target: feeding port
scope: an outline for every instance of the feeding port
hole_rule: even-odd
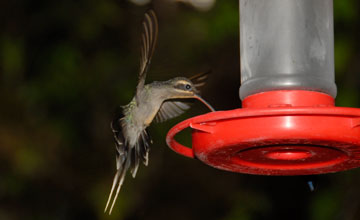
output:
[[[207,164],[216,168],[234,172],[265,175],[304,175],[336,172],[360,167],[360,110],[355,108],[335,107],[334,102],[337,93],[334,78],[333,0],[316,1],[310,0],[240,0],[240,44],[241,84],[239,92],[243,107],[238,109],[214,112],[188,119],[176,125],[167,134],[167,144],[176,152],[185,156],[198,159]],[[176,134],[187,127],[192,127],[192,148],[185,147],[174,139]]]

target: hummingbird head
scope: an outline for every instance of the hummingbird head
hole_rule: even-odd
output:
[[[168,94],[166,95],[171,99],[178,99],[189,98],[193,98],[197,99],[207,106],[211,111],[215,111],[212,106],[208,103],[200,96],[200,92],[197,88],[198,85],[199,87],[203,85],[203,83],[195,84],[189,79],[184,77],[177,77],[167,81],[167,83],[170,88],[167,89]]]
[[[199,97],[199,92],[192,82],[192,81],[187,78],[183,77],[177,77],[168,81],[168,86],[170,87],[169,94],[173,99],[184,98],[196,98],[198,95]]]

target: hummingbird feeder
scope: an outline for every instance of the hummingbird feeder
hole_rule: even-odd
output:
[[[239,0],[240,10],[240,25],[241,77],[240,96],[244,108],[225,111],[216,111],[188,119],[178,124],[169,131],[166,138],[167,144],[176,152],[187,157],[196,158],[209,165],[219,169],[242,173],[265,175],[304,175],[337,172],[360,167],[360,109],[334,106],[337,90],[334,77],[333,0]],[[192,127],[192,148],[185,147],[174,139],[176,134],[187,127]]]

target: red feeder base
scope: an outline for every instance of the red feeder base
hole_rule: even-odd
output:
[[[178,153],[191,158],[195,157],[207,164],[216,168],[234,172],[264,175],[304,175],[336,172],[360,167],[360,109],[339,107],[334,107],[334,99],[329,95],[317,92],[307,91],[272,91],[257,94],[247,97],[243,102],[244,108],[227,111],[218,111],[191,118],[178,124],[169,131],[166,138],[167,143],[171,149]],[[188,127],[192,127],[192,148],[187,148],[174,140],[175,134]]]

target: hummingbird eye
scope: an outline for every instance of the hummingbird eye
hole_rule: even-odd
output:
[[[185,87],[186,90],[190,90],[191,89],[191,85],[190,84],[186,84]]]

